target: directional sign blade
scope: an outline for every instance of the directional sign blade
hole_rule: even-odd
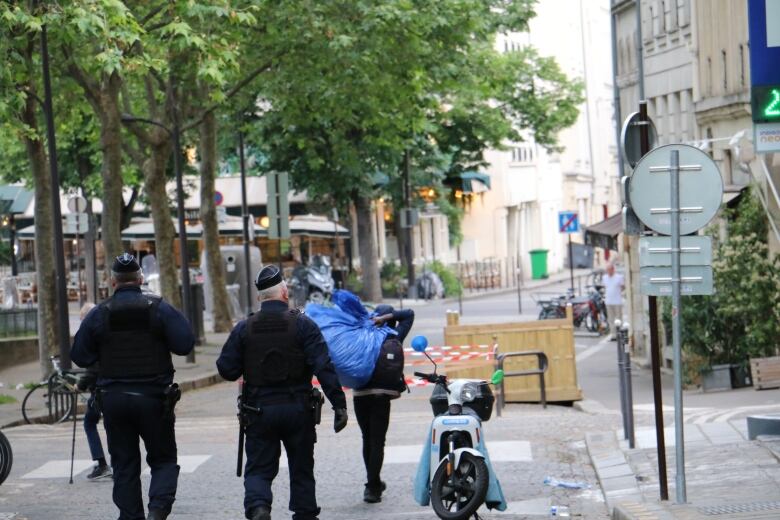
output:
[[[711,266],[682,266],[681,271],[681,296],[702,295],[713,295],[713,275]],[[641,294],[651,296],[672,296],[672,280],[671,267],[640,267],[640,284]]]
[[[671,237],[665,236],[655,236],[653,237],[641,237],[639,241],[640,267],[671,267]],[[681,251],[680,258],[681,266],[707,266],[712,264],[712,241],[710,236],[683,236],[681,240]]]

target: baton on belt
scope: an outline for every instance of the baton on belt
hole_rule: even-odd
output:
[[[241,477],[242,475],[244,453],[245,435],[245,419],[243,407],[246,391],[246,386],[242,380],[239,384],[241,389],[240,395],[237,400],[238,413],[237,413],[239,424],[238,451],[236,473],[237,477]]]

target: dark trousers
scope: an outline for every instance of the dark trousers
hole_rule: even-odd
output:
[[[83,421],[83,425],[90,451],[92,459],[96,461],[105,458],[101,440],[98,431],[97,426],[101,417],[101,413],[97,411],[94,403],[95,399],[95,394],[93,393],[88,400],[86,410]]]
[[[386,395],[367,395],[365,396],[355,396],[353,402],[355,414],[362,433],[363,443],[363,456],[367,477],[366,487],[379,491],[381,485],[380,475],[383,463],[386,436],[389,425],[390,407],[390,397]]]
[[[290,479],[290,495],[289,508],[293,513],[293,520],[316,520],[320,510],[316,502],[314,472],[314,446],[316,439],[315,428],[311,412],[304,407],[303,399],[296,401],[266,405],[259,403],[251,404],[263,410],[261,414],[249,413],[246,436],[245,495],[244,505],[247,518],[252,510],[260,506],[271,508],[273,498],[271,489],[271,485],[279,470],[279,459],[283,442],[287,455]]]
[[[141,461],[139,441],[143,440],[147,454],[146,460],[151,470],[151,480],[149,488],[149,508],[170,512],[175,496],[179,471],[174,427],[175,417],[171,414],[164,416],[162,399],[156,397],[136,396],[121,393],[103,392],[102,397],[103,414],[114,477],[113,499],[120,512],[119,520],[145,520],[140,476],[141,472]]]

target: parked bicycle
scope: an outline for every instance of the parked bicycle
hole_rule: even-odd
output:
[[[538,319],[563,319],[566,315],[566,306],[571,303],[573,315],[573,323],[576,328],[585,327],[588,331],[606,335],[609,331],[609,322],[603,295],[604,287],[600,285],[586,286],[589,290],[587,296],[575,297],[570,290],[567,294],[548,299],[536,299],[537,304],[541,307]]]
[[[5,481],[9,474],[13,463],[13,457],[10,443],[5,435],[0,430],[0,485]]]
[[[26,424],[34,423],[36,413],[44,410],[47,414],[48,423],[57,424],[67,420],[76,408],[81,392],[78,387],[78,381],[84,370],[63,370],[60,365],[59,356],[51,356],[50,358],[54,371],[47,380],[37,383],[28,391],[22,403],[22,414]]]

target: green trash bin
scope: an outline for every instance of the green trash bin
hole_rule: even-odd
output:
[[[536,280],[543,279],[548,277],[547,266],[547,258],[548,250],[544,249],[536,249],[529,252],[531,257],[532,279]]]

